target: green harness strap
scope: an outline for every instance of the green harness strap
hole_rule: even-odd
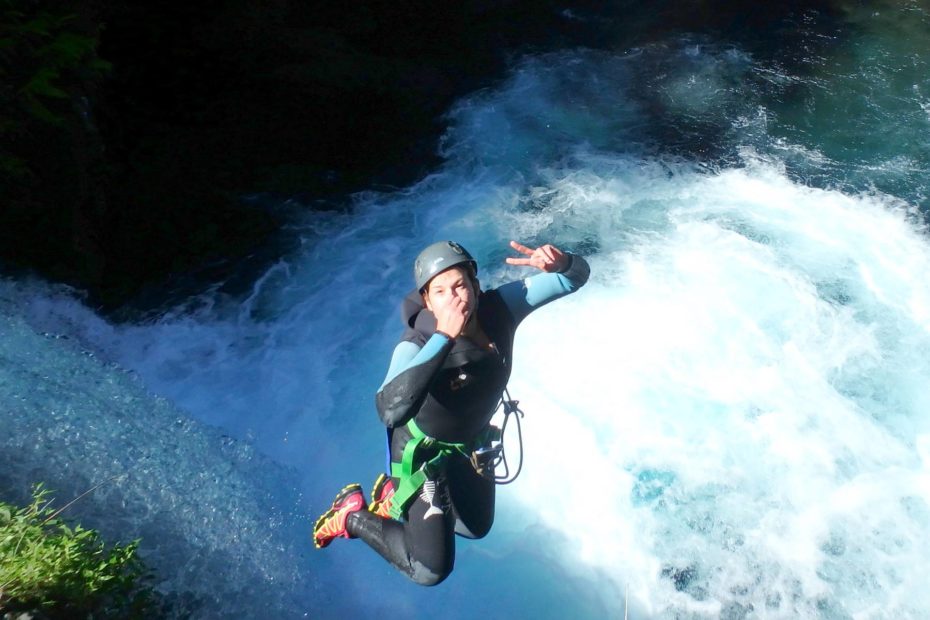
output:
[[[499,430],[489,425],[487,433],[482,433],[474,442],[464,443],[444,442],[428,436],[410,419],[406,425],[412,436],[404,448],[401,462],[391,462],[391,475],[399,480],[398,486],[394,493],[389,511],[391,517],[396,520],[402,520],[410,501],[415,497],[426,480],[438,473],[446,459],[454,453],[459,453],[469,458],[474,445],[483,445],[499,436]],[[435,451],[435,456],[424,461],[421,450]]]

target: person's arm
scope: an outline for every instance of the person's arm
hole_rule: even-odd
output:
[[[531,312],[554,300],[572,293],[579,289],[587,282],[590,272],[589,264],[579,255],[559,251],[551,246],[544,246],[534,252],[512,241],[512,246],[526,254],[525,250],[529,251],[530,259],[508,259],[508,263],[534,266],[546,272],[506,284],[497,289],[503,300],[518,324]],[[545,248],[548,252],[542,253]]]
[[[456,296],[448,303],[434,309],[436,324],[435,332],[421,349],[414,343],[405,341],[397,345],[384,383],[376,395],[376,406],[382,422],[389,428],[394,428],[405,423],[416,414],[423,402],[433,379],[441,369],[454,344],[454,338],[460,334],[470,314],[466,302],[461,298]]]
[[[414,343],[405,341],[398,344],[395,348],[386,378],[376,394],[376,405],[380,419],[389,429],[403,425],[416,414],[427,394],[431,382],[442,366],[455,341],[440,333],[435,333],[422,348]]]

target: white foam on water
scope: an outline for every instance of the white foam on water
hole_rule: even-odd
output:
[[[930,364],[923,353],[930,342],[926,311],[930,287],[923,275],[930,266],[930,249],[923,231],[892,201],[814,190],[793,184],[775,169],[754,165],[712,176],[683,172],[654,190],[664,203],[639,207],[660,212],[657,226],[634,233],[630,245],[592,257],[593,282],[576,296],[531,316],[520,330],[512,390],[532,413],[526,425],[530,464],[515,493],[528,509],[573,541],[580,561],[604,568],[648,616],[715,615],[751,610],[776,617],[847,616],[918,617],[930,612],[930,600],[915,591],[929,567],[926,442]],[[555,186],[576,216],[602,222],[605,205],[591,198],[595,186],[618,181],[603,179],[583,189],[570,182]],[[621,222],[600,238],[630,238],[630,229]],[[638,208],[619,198],[612,211],[626,213]],[[539,501],[553,487],[559,500]]]
[[[519,329],[511,390],[526,410],[526,466],[519,481],[500,490],[496,528],[485,541],[460,541],[455,575],[437,589],[415,588],[360,543],[340,542],[300,559],[314,576],[313,613],[371,615],[386,607],[408,617],[434,617],[438,605],[451,616],[620,617],[629,603],[630,618],[753,617],[922,617],[930,615],[930,601],[920,586],[928,568],[930,434],[927,417],[930,331],[930,245],[911,212],[890,197],[811,189],[789,179],[776,156],[819,163],[816,149],[779,141],[772,156],[763,156],[767,115],[738,87],[752,63],[743,53],[690,44],[621,55],[580,52],[528,59],[502,87],[467,98],[450,114],[443,169],[401,192],[356,195],[351,214],[311,213],[290,228],[301,248],[265,274],[243,300],[210,293],[144,324],[113,326],[61,297],[15,296],[36,329],[69,335],[139,375],[148,389],[171,399],[182,410],[302,473],[307,526],[347,481],[369,483],[383,466],[383,434],[372,403],[401,328],[396,305],[410,289],[412,259],[422,247],[440,238],[458,239],[479,259],[482,284],[490,287],[526,274],[503,263],[509,240],[552,242],[587,255],[593,279],[580,293],[538,311]],[[690,120],[719,112],[734,121],[731,139],[745,139],[741,168],[721,170],[641,152],[648,115],[630,95],[642,63],[653,63],[660,102]]]

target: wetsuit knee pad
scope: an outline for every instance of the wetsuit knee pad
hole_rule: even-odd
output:
[[[410,579],[419,585],[428,586],[434,586],[439,584],[445,580],[452,572],[451,567],[440,572],[435,571],[415,560],[411,561],[411,571],[408,575]]]
[[[470,539],[481,539],[488,535],[493,525],[493,513],[490,519],[481,523],[472,523],[470,527],[465,524],[461,519],[456,519],[455,530],[455,534]]]

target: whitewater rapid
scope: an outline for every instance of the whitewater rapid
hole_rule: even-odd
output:
[[[349,211],[307,214],[289,227],[299,249],[283,258],[238,299],[211,290],[144,323],[113,325],[45,285],[3,282],[6,357],[48,375],[46,364],[25,354],[38,341],[55,352],[55,334],[70,340],[54,389],[65,403],[79,384],[97,398],[104,382],[127,402],[120,415],[195,419],[189,432],[211,447],[197,469],[212,473],[209,500],[223,507],[223,485],[272,490],[282,516],[268,522],[270,540],[249,553],[203,534],[231,566],[257,561],[259,573],[273,565],[292,594],[279,603],[282,617],[370,616],[386,606],[402,616],[429,618],[440,605],[448,617],[815,618],[918,618],[930,615],[930,597],[922,586],[930,569],[930,401],[925,388],[930,380],[930,245],[921,214],[906,199],[849,181],[821,183],[838,164],[811,147],[774,136],[759,92],[740,90],[751,77],[789,83],[734,47],[707,47],[686,39],[666,48],[611,54],[576,52],[526,59],[504,85],[466,99],[450,112],[442,168],[404,191],[357,194]],[[510,238],[530,245],[550,242],[588,257],[592,279],[580,292],[532,314],[518,331],[511,391],[525,411],[526,466],[517,483],[499,490],[496,528],[486,540],[460,542],[454,576],[437,589],[414,588],[359,542],[338,541],[324,552],[310,551],[309,524],[346,482],[372,482],[383,465],[383,433],[372,406],[401,326],[396,305],[411,287],[411,261],[421,247],[443,237],[458,240],[478,258],[485,288],[525,275],[504,263]],[[713,117],[724,154],[712,162],[655,151],[648,102],[629,95],[642,71],[657,64],[668,70],[654,96],[686,128],[696,118]],[[135,426],[156,480],[172,477],[187,458],[154,422]],[[44,427],[42,404],[24,392],[19,434]],[[229,517],[258,524],[266,517],[262,501],[237,505]],[[82,415],[106,427],[112,409],[87,405]],[[227,467],[222,445],[239,445],[241,467]],[[42,472],[41,454],[22,467]],[[104,445],[86,448],[97,456],[113,449]]]

